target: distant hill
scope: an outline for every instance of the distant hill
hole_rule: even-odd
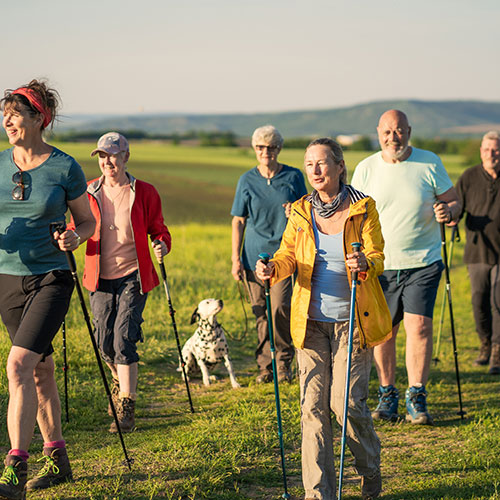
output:
[[[147,133],[168,134],[176,132],[181,133],[191,130],[218,131],[231,131],[239,136],[248,137],[258,126],[270,123],[275,125],[285,137],[315,136],[320,135],[336,136],[340,134],[374,134],[378,118],[385,110],[394,108],[403,110],[409,116],[414,136],[423,137],[478,136],[490,129],[500,129],[500,102],[466,101],[441,101],[397,100],[374,102],[336,109],[249,114],[148,114],[117,116],[79,115],[65,117],[57,127],[56,132],[95,130],[140,130]]]

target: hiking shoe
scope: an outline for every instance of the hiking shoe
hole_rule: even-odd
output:
[[[491,344],[489,340],[482,342],[478,356],[474,361],[474,365],[483,366],[488,364],[490,360],[491,350]]]
[[[17,500],[24,500],[26,497],[26,489],[27,473],[28,467],[27,462],[23,460],[19,457],[14,455],[7,455],[5,459],[5,467],[2,475],[0,478],[0,499]]]
[[[283,366],[285,367],[282,367],[278,368],[278,382],[282,382],[291,383],[293,378],[291,369],[288,367]]]
[[[123,433],[127,433],[131,432],[135,430],[135,402],[133,399],[126,397],[119,399],[116,407],[119,425],[120,425],[120,429]],[[109,433],[118,433],[118,429],[114,420],[109,429]]]
[[[67,453],[65,448],[44,448],[43,455],[38,461],[46,460],[36,477],[27,482],[26,487],[27,490],[45,489],[58,484],[66,482],[72,482],[73,480],[72,472]]]
[[[395,386],[391,385],[380,386],[378,391],[379,401],[378,405],[372,413],[372,418],[375,420],[381,420],[396,421],[398,418],[398,413],[399,391]]]
[[[426,400],[427,394],[424,384],[419,387],[413,386],[408,388],[406,391],[406,406],[408,414],[406,416],[406,421],[416,424],[425,425],[433,425],[433,420],[427,410],[427,404]]]
[[[273,377],[272,373],[268,372],[262,372],[257,376],[256,381],[257,384],[270,383],[272,380],[273,382]]]
[[[118,404],[119,398],[120,387],[118,379],[113,378],[112,376],[112,385],[110,390],[111,394],[111,399],[116,410]],[[113,413],[112,410],[111,405],[108,400],[108,409],[107,411],[109,416],[113,417]]]
[[[377,498],[380,494],[382,487],[382,481],[380,471],[370,476],[362,476],[361,483],[362,500],[371,500]]]
[[[489,370],[489,374],[496,375],[500,374],[500,344],[494,343],[491,346],[491,354],[489,362],[490,366]]]

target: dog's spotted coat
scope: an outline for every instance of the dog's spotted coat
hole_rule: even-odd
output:
[[[189,338],[182,350],[182,355],[185,362],[185,367],[187,375],[201,371],[204,385],[210,385],[210,378],[208,370],[223,361],[229,374],[233,389],[241,387],[236,380],[231,362],[228,355],[228,345],[222,328],[215,317],[223,309],[223,301],[215,299],[207,299],[199,303],[193,314],[191,320],[191,324],[198,322],[198,327],[192,337]]]

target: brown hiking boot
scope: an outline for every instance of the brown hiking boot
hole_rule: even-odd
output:
[[[42,457],[39,461],[45,460],[44,464],[38,473],[36,477],[27,482],[26,489],[28,490],[43,489],[65,482],[72,482],[73,480],[72,472],[67,453],[66,448],[56,448],[50,447],[48,448],[44,448]]]
[[[273,374],[267,371],[261,371],[259,375],[257,376],[256,380],[256,384],[260,384],[269,383],[273,381]]]
[[[293,379],[292,371],[289,367],[283,366],[278,368],[278,382],[282,382],[291,383]]]
[[[380,471],[371,476],[362,476],[361,482],[362,496],[362,500],[373,500],[379,496],[382,488],[382,481]]]
[[[135,428],[135,401],[130,398],[125,397],[119,399],[116,407],[117,411],[118,420],[120,427],[121,431],[124,433],[132,432]],[[113,421],[109,429],[109,433],[117,433],[118,431],[115,420]]]
[[[119,399],[119,395],[120,389],[119,380],[118,380],[113,377],[112,378],[112,385],[110,390],[111,394],[111,399],[116,410],[117,408]],[[108,415],[112,417],[113,415],[111,405],[108,401]]]
[[[496,375],[500,374],[500,344],[493,343],[491,346],[491,354],[489,362],[490,363],[489,374]]]
[[[487,341],[482,341],[479,354],[477,358],[475,359],[474,364],[479,366],[483,366],[488,364],[490,360],[491,350],[491,343],[488,339]]]
[[[0,478],[0,498],[10,500],[24,500],[26,497],[26,489],[27,473],[28,467],[27,462],[23,460],[19,457],[14,455],[7,455],[5,459],[5,467],[2,475]]]

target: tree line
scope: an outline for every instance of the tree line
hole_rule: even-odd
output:
[[[153,140],[166,141],[173,144],[190,143],[206,147],[235,147],[243,145],[240,137],[230,131],[212,131],[192,130],[181,133],[147,133],[141,130],[129,129],[127,130],[115,130],[131,140]],[[470,138],[422,138],[416,137],[411,139],[411,144],[415,147],[431,151],[439,155],[448,154],[459,154],[463,156],[465,164],[470,165],[480,163],[479,151],[480,139]],[[78,131],[73,130],[59,133],[50,132],[50,139],[62,142],[96,142],[101,135],[105,134],[109,130],[98,130]],[[375,151],[379,149],[376,137],[360,136],[351,145],[343,146],[343,150],[358,151]],[[296,137],[285,140],[284,147],[305,149],[312,137]],[[5,141],[6,135],[0,136]]]

